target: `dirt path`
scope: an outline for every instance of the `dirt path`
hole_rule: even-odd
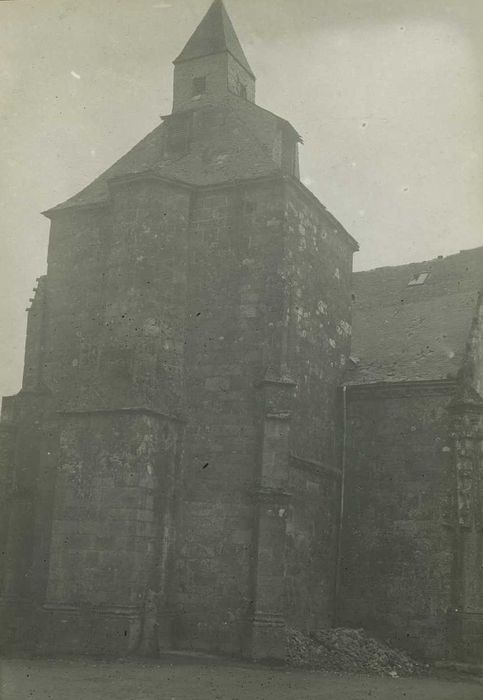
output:
[[[43,660],[9,659],[0,661],[0,700],[326,700],[469,700],[483,700],[483,679],[457,678],[407,678],[401,679],[326,675],[321,673],[225,662],[188,659],[179,657],[151,663],[129,662],[98,662],[90,660]]]

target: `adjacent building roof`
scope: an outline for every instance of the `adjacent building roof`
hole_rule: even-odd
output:
[[[207,13],[189,40],[181,53],[175,60],[175,64],[209,55],[227,51],[249,73],[254,76],[224,5],[222,0],[214,0]]]
[[[347,381],[352,384],[445,379],[455,377],[461,366],[465,349],[483,280],[483,247],[428,261],[355,273],[353,277],[353,312],[352,355]]]

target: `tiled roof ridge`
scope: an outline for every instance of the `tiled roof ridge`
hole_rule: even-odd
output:
[[[451,258],[454,258],[477,251],[483,253],[483,245],[468,249],[462,249],[457,252],[442,256],[437,256],[434,258],[422,260],[417,260],[399,265],[385,265],[378,267],[354,271],[353,275],[357,276],[390,270],[400,270],[414,266],[426,265],[446,261]]]

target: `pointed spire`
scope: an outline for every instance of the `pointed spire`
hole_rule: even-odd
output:
[[[213,54],[227,52],[252,76],[254,76],[222,0],[215,0],[180,54],[175,60],[175,64]]]

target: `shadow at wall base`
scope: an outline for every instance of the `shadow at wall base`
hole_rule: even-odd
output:
[[[251,622],[237,622],[222,628],[200,624],[185,618],[183,625],[177,624],[176,616],[162,616],[157,630],[155,643],[147,643],[144,632],[142,611],[139,606],[105,609],[92,606],[40,605],[28,601],[4,600],[0,607],[0,653],[9,655],[58,656],[77,655],[110,658],[136,657],[155,658],[171,651],[208,653],[231,658],[276,662],[284,662],[286,651],[286,634],[283,620],[269,620],[256,618]]]
[[[251,635],[249,647],[246,656],[254,660],[277,662],[283,662],[286,657],[287,647],[287,640],[286,627],[282,616],[274,615],[256,615],[253,619],[251,627]]]
[[[3,653],[27,653],[35,655],[68,655],[72,654],[100,656],[127,656],[139,652],[141,633],[141,615],[139,609],[105,610],[101,612],[90,607],[59,606],[39,605],[14,601],[3,605],[0,615],[0,648]]]
[[[352,599],[351,609],[345,610],[340,614],[335,626],[353,629],[361,629],[377,640],[387,643],[390,647],[404,651],[413,658],[428,663],[448,658],[450,654],[450,625],[445,612],[432,616],[410,617],[406,615],[392,613],[386,609],[370,614],[358,614],[357,608],[358,602]]]
[[[477,663],[483,663],[483,609],[474,611],[462,610],[453,611],[449,613],[449,625],[451,632],[451,644],[452,658],[457,661]]]
[[[282,662],[286,659],[287,639],[285,622],[281,616],[271,615],[241,616],[230,621],[212,620],[200,620],[198,614],[185,612],[182,616],[172,612],[169,625],[164,625],[165,630],[170,630],[167,635],[163,633],[161,622],[157,637],[159,652],[174,651],[214,654],[220,657],[272,662]]]

